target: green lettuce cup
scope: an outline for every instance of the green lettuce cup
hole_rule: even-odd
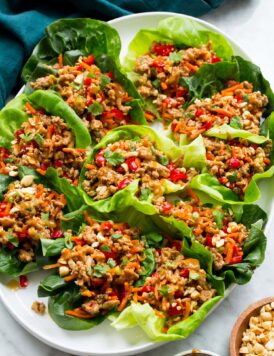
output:
[[[53,91],[47,91],[39,90],[28,96],[22,94],[10,102],[0,113],[0,126],[1,130],[0,139],[1,151],[5,150],[2,164],[1,173],[16,177],[19,166],[26,166],[35,170],[44,176],[49,167],[53,167],[57,170],[58,175],[67,179],[77,185],[80,172],[91,143],[91,138],[87,129],[81,120],[73,110]]]
[[[43,240],[46,246],[51,245],[51,250],[60,251],[60,247],[64,248],[64,239],[65,230],[63,224],[63,216],[83,205],[82,199],[76,187],[72,186],[65,178],[59,178],[53,169],[49,169],[46,176],[40,176],[37,172],[26,167],[20,167],[18,173],[18,177],[11,177],[4,175],[0,175],[0,192],[1,196],[0,209],[1,230],[0,253],[0,272],[9,276],[16,277],[30,273],[41,269],[43,265],[51,263],[51,259],[52,253],[44,254],[44,249],[41,244]],[[31,205],[32,209],[27,208]]]
[[[187,147],[181,148],[177,146],[169,139],[158,134],[152,128],[139,126],[126,126],[115,129],[108,133],[93,150],[88,158],[80,178],[80,184],[86,204],[98,211],[104,213],[123,209],[128,206],[133,206],[138,209],[146,209],[145,214],[155,214],[150,202],[153,196],[182,190],[190,179],[199,172],[203,163],[204,151],[199,138]]]

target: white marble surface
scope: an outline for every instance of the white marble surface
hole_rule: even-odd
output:
[[[268,237],[268,245],[266,259],[262,267],[257,270],[251,282],[247,285],[235,288],[229,296],[195,333],[195,334],[186,340],[164,345],[157,349],[142,354],[142,356],[171,356],[178,352],[196,347],[212,350],[223,356],[229,356],[228,346],[230,331],[237,317],[250,303],[267,296],[274,295],[274,286],[273,263],[274,244],[271,227]],[[273,25],[274,9],[274,0],[226,0],[226,4],[203,18],[223,30],[236,40],[239,44],[262,69],[264,74],[274,87],[274,73],[273,69],[274,47],[274,29]],[[45,345],[27,333],[8,313],[0,302],[0,356],[67,356],[69,355],[55,350]]]

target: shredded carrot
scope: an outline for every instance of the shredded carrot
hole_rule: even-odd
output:
[[[36,109],[28,102],[26,102],[25,107],[27,110],[28,111],[32,114],[35,114],[36,113]]]
[[[96,168],[95,165],[90,164],[86,164],[85,167],[88,169],[95,169]]]
[[[187,190],[187,191],[190,196],[194,201],[195,203],[199,204],[199,199],[198,197],[192,189],[188,187]]]
[[[49,125],[47,128],[47,139],[51,139],[53,134],[55,130],[55,126],[53,125]]]
[[[93,68],[89,65],[84,62],[81,62],[81,66],[90,72],[93,72]]]
[[[79,180],[77,177],[73,182],[73,183],[74,186],[78,186],[79,182]]]
[[[0,171],[1,173],[5,173],[6,166],[4,162],[1,161],[0,164]]]
[[[135,292],[133,298],[134,303],[138,303],[138,296],[137,292]]]
[[[165,82],[161,82],[161,88],[164,90],[166,90],[168,86],[167,85]]]
[[[46,270],[52,269],[60,267],[60,264],[58,263],[54,263],[56,264],[52,264],[43,266],[43,269]]]
[[[207,130],[204,128],[199,129],[195,130],[189,135],[190,139],[194,139]]]
[[[46,171],[41,169],[36,169],[36,170],[39,174],[44,175],[46,174]]]
[[[156,309],[153,309],[156,315],[161,318],[165,318],[165,315]]]
[[[221,92],[222,95],[228,95],[225,93],[232,92],[233,92],[238,89],[243,89],[243,85],[242,83],[238,83],[230,87],[223,89]]]
[[[67,148],[63,148],[63,152],[75,154],[78,154],[86,152],[88,150],[81,148],[75,148],[65,147]]]
[[[84,216],[86,220],[89,224],[91,227],[94,223],[94,220],[90,217],[87,211],[85,210],[83,213]]]
[[[6,216],[9,215],[11,207],[11,203],[7,203],[6,207],[5,208],[5,214]]]
[[[121,312],[126,306],[129,299],[129,293],[126,293],[125,297],[123,298],[118,308],[118,311]]]
[[[60,202],[64,205],[66,204],[66,198],[64,194],[60,194],[62,195],[59,195]]]
[[[231,112],[225,109],[221,108],[210,108],[210,111],[215,112],[215,113],[230,117],[234,116],[234,113]]]
[[[73,310],[69,310],[65,311],[65,314],[71,316],[76,317],[82,319],[88,319],[92,318],[92,316],[84,311],[80,308],[77,308]]]
[[[58,63],[60,68],[63,68],[63,56],[61,52],[58,57]]]
[[[233,248],[234,244],[233,243],[229,243],[228,245],[227,243],[227,252],[225,260],[225,264],[229,264],[230,263],[233,256]]]
[[[188,62],[184,62],[184,65],[189,69],[194,72],[196,72],[199,68],[199,67],[192,64]]]
[[[191,309],[191,303],[189,301],[185,301],[185,306],[184,315],[184,319],[187,319],[190,313]]]
[[[155,115],[149,112],[145,112],[144,115],[146,120],[151,121],[153,121],[155,119]]]
[[[85,297],[89,297],[89,298],[93,296],[95,293],[94,292],[89,290],[84,290],[86,291],[81,292],[81,295]]]
[[[75,275],[71,275],[64,277],[64,281],[68,282],[73,280],[77,278],[76,277]]]
[[[43,185],[41,184],[40,183],[37,187],[37,191],[38,189],[36,196],[35,195],[36,199],[38,199],[43,195],[44,189]]]

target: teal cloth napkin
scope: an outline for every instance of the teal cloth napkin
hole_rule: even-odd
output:
[[[37,0],[0,0],[0,108],[4,106],[6,99],[10,94],[13,88],[17,85],[16,90],[21,85],[20,80],[20,72],[23,64],[31,52],[35,45],[43,35],[45,27],[52,22],[57,19],[65,17],[88,17],[107,20],[137,12],[152,11],[168,11],[182,13],[195,16],[201,15],[220,5],[225,0],[114,0],[48,0],[44,2]]]

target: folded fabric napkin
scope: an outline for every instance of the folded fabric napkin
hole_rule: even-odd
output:
[[[107,20],[137,12],[152,11],[168,11],[182,13],[195,16],[201,15],[220,5],[225,0],[115,0],[47,0],[46,4],[36,0],[0,0],[0,7],[0,108],[4,106],[6,99],[10,94],[15,85],[21,85],[19,75],[23,64],[31,52],[35,45],[43,35],[45,27],[56,19],[67,17],[89,17],[98,19]]]

